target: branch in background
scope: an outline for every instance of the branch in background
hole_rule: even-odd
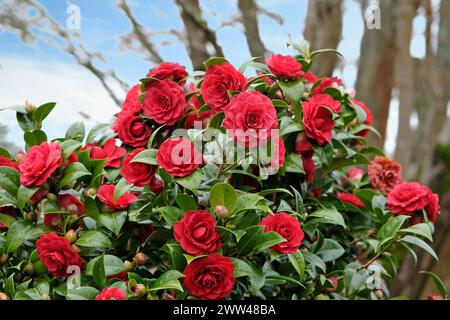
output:
[[[259,31],[258,20],[258,8],[254,0],[238,0],[238,7],[240,11],[241,15],[241,21],[244,27],[246,39],[250,52],[251,56],[256,57],[265,57],[267,51],[260,37]]]
[[[33,0],[18,0],[14,1],[8,0],[0,4],[0,27],[10,32],[18,33],[22,41],[28,44],[31,44],[40,40],[56,48],[69,54],[82,66],[93,74],[101,83],[116,104],[120,107],[122,102],[119,97],[113,89],[115,84],[127,91],[128,85],[117,77],[114,72],[110,70],[104,71],[94,65],[97,60],[103,62],[107,61],[101,53],[91,53],[81,44],[76,43],[76,37],[69,33],[54,20],[39,3]],[[113,82],[110,85],[109,81]]]
[[[121,39],[123,43],[121,44],[128,44],[129,47],[131,47],[133,41],[137,41],[142,47],[138,49],[142,53],[142,49],[146,51],[149,60],[158,63],[164,62],[153,44],[150,37],[141,24],[137,21],[132,12],[131,9],[126,0],[118,0],[118,6],[124,13],[130,22],[132,26],[132,32],[127,35],[122,37]]]
[[[342,8],[343,0],[310,0],[308,3],[308,9],[305,23],[304,38],[310,42],[312,50],[327,48],[336,50],[341,39],[343,22],[342,21]],[[320,76],[331,76],[336,66],[339,57],[335,54],[331,53],[321,55],[315,58],[314,63],[312,66],[312,71]]]
[[[207,60],[210,56],[206,45],[209,44],[213,47],[215,52],[214,55],[219,56],[224,56],[223,51],[219,44],[218,44],[215,32],[208,27],[207,22],[203,19],[201,9],[198,0],[174,0],[180,8],[182,20],[185,26],[185,31],[189,49],[189,53],[194,69],[204,69],[203,62]]]

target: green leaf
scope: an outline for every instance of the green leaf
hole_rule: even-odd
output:
[[[94,258],[87,263],[86,267],[85,274],[89,276],[93,276],[94,272],[94,266],[99,259],[103,259],[103,263],[105,276],[109,276],[118,274],[124,271],[123,262],[121,259],[113,255],[103,255]]]
[[[185,213],[184,211],[176,207],[171,206],[168,206],[164,207],[156,208],[157,211],[161,213],[165,221],[171,226],[172,226],[177,222],[182,219]]]
[[[151,148],[153,146],[153,142],[158,133],[164,128],[167,126],[163,125],[159,127],[155,130],[154,130],[147,143],[147,148]]]
[[[330,208],[328,209],[321,209],[317,211],[314,212],[307,217],[310,218],[314,218],[313,220],[309,220],[308,222],[313,221],[311,222],[319,223],[332,224],[342,226],[347,229],[343,216],[334,208]]]
[[[301,156],[295,153],[289,153],[285,159],[284,164],[282,170],[287,173],[294,173],[305,174],[305,173],[302,162]]]
[[[424,271],[420,271],[421,274],[423,274],[427,275],[431,277],[441,296],[446,300],[448,299],[448,295],[447,290],[444,284],[440,278],[435,274],[432,272]]]
[[[324,261],[318,256],[311,252],[305,252],[303,253],[305,261],[309,263],[310,265],[320,269],[324,272],[326,272],[326,265]]]
[[[211,190],[210,199],[211,206],[213,209],[218,205],[226,207],[230,213],[235,209],[238,201],[238,198],[236,192],[233,187],[229,184],[224,183],[220,183],[213,186]]]
[[[13,223],[17,221],[15,218],[9,215],[3,214],[0,213],[0,223],[4,224],[5,225],[9,228]]]
[[[246,262],[237,258],[231,258],[233,257],[230,258],[235,267],[235,268],[233,272],[233,276],[236,278],[242,277],[249,276],[253,275],[253,270],[251,266]]]
[[[271,100],[273,105],[278,108],[287,108],[289,107],[288,103],[283,100],[275,99],[273,99]]]
[[[6,249],[7,253],[13,252],[21,246],[26,241],[30,239],[33,235],[33,228],[34,230],[33,224],[27,221],[15,221],[10,227],[8,231],[6,236],[4,245]]]
[[[6,280],[4,290],[6,294],[10,297],[14,297],[16,293],[15,288],[14,275],[16,274],[12,273]]]
[[[298,274],[301,280],[303,279],[305,271],[305,261],[302,253],[298,250],[293,254],[288,254],[288,258],[291,264],[294,268]]]
[[[107,213],[103,213],[99,215],[99,220],[101,224],[109,230],[113,232],[118,237],[122,228],[122,227],[126,221],[127,217],[127,211],[123,211],[121,212]]]
[[[0,156],[2,156],[8,159],[12,159],[12,155],[4,148],[0,147]]]
[[[13,168],[4,166],[0,166],[0,189],[2,189],[6,190],[9,194],[14,195],[16,195],[20,184],[19,172]]]
[[[62,149],[62,156],[63,160],[65,160],[76,150],[80,147],[81,147],[82,143],[80,141],[74,140],[65,140],[65,141],[60,144],[60,145]]]
[[[434,251],[426,242],[419,238],[413,236],[407,235],[400,240],[403,242],[405,242],[416,246],[422,249],[428,253],[437,261],[439,260],[435,252]]]
[[[422,224],[417,224],[405,229],[400,230],[401,233],[406,233],[423,236],[424,237],[429,241],[433,241],[432,235],[432,231],[430,227],[427,223],[420,223]]]
[[[179,279],[184,277],[184,274],[176,270],[169,270],[160,276],[152,285],[149,289],[149,291],[154,291],[170,289],[175,289],[182,292],[184,291],[180,283]]]
[[[32,116],[36,124],[41,124],[45,118],[49,115],[56,105],[56,103],[54,102],[50,102],[40,106],[34,111]]]
[[[251,267],[253,272],[250,276],[250,288],[252,293],[255,294],[265,285],[265,281],[266,281],[264,273],[262,268],[257,265],[253,262],[248,262]]]
[[[220,65],[225,63],[228,62],[225,58],[221,57],[212,57],[205,62],[204,63],[205,68],[207,69],[215,65]]]
[[[300,102],[301,99],[303,95],[305,89],[303,81],[299,79],[297,80],[291,80],[287,81],[281,80],[278,81],[278,84],[283,92],[284,96],[288,99],[293,102]]]
[[[79,162],[74,162],[76,163],[72,163],[68,166],[66,168],[63,173],[63,178],[58,184],[58,188],[62,188],[81,177],[89,175],[92,175],[86,168],[83,164]]]
[[[31,115],[30,115],[26,113],[17,112],[16,114],[16,118],[18,122],[19,125],[23,131],[30,131],[35,129],[35,123]]]
[[[76,246],[77,245],[81,247],[98,248],[109,248],[113,245],[112,244],[109,238],[103,233],[99,231],[87,231],[82,233],[76,242]]]
[[[132,159],[131,163],[137,162],[152,165],[158,165],[157,159],[156,157],[158,150],[154,149],[148,149],[139,153]]]
[[[316,254],[325,262],[329,262],[334,261],[341,257],[345,252],[344,248],[336,241],[331,239],[325,239],[320,249]]]
[[[68,140],[76,140],[81,142],[84,140],[85,134],[85,127],[83,122],[75,122],[77,123],[73,123],[68,129],[65,135],[65,139]]]
[[[44,131],[43,131],[39,129],[34,129],[36,130],[29,131],[25,131],[24,135],[24,139],[27,145],[30,147],[37,145],[39,145],[44,142],[47,141],[47,136]]]
[[[125,178],[122,178],[117,184],[115,187],[113,196],[114,202],[115,203],[117,202],[120,197],[121,197],[132,188],[132,185],[129,185],[126,180]]]
[[[379,240],[383,240],[390,237],[394,237],[401,228],[405,221],[409,219],[409,216],[397,216],[387,221],[380,229],[377,234],[377,239]]]
[[[104,131],[105,131],[111,127],[111,125],[107,123],[100,123],[96,125],[90,130],[90,131],[86,139],[86,144],[89,144],[94,141],[97,136]]]
[[[283,242],[286,242],[286,239],[282,237],[279,233],[271,231],[263,233],[261,242],[256,246],[254,247],[253,251],[254,253],[258,253],[270,248],[273,246]]]
[[[291,197],[295,197],[294,196],[289,190],[282,188],[275,188],[273,189],[268,189],[264,190],[259,193],[262,197],[264,197],[270,194],[277,193],[284,193],[290,195]]]
[[[304,129],[302,125],[297,121],[296,121],[290,117],[284,117],[281,119],[280,126],[280,137],[283,137],[289,134],[303,131]]]
[[[181,193],[176,196],[176,201],[180,208],[185,211],[197,210],[198,208],[198,206],[195,200],[192,196],[182,193]]]
[[[182,252],[184,252],[181,246],[177,243],[167,243],[166,246],[168,247],[171,257],[174,268],[178,270],[184,270],[184,269],[186,265],[186,259]]]
[[[26,204],[31,198],[38,190],[40,188],[28,188],[22,185],[20,185],[20,186],[17,193],[17,203],[18,209],[22,211]]]
[[[186,177],[180,178],[175,179],[175,180],[178,184],[191,191],[195,194],[197,194],[197,190],[201,183],[202,177],[202,171],[198,169],[195,172],[190,175]]]
[[[245,230],[240,230],[230,229],[220,226],[215,227],[220,230],[222,230],[226,232],[232,233],[235,237],[237,242],[239,242],[242,237],[246,232]]]
[[[240,71],[238,72],[244,73],[249,66],[256,60],[262,58],[260,57],[253,57],[251,58],[246,61],[240,66],[238,70]]]
[[[244,256],[248,254],[253,251],[256,246],[262,242],[263,233],[264,227],[262,226],[253,226],[246,229],[246,233],[244,234],[240,240],[237,245],[237,250],[238,248],[239,255]]]
[[[106,282],[107,282],[106,278],[104,262],[104,256],[100,256],[100,258],[94,263],[93,268],[93,278],[95,282],[99,288],[103,288],[106,287]]]
[[[100,292],[96,289],[92,287],[84,286],[76,288],[67,291],[66,298],[68,300],[95,300],[95,298]]]

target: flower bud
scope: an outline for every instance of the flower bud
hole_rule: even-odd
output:
[[[164,182],[160,176],[155,175],[152,179],[150,183],[150,190],[154,192],[154,193],[158,195],[164,191],[165,186]]]
[[[10,300],[10,299],[5,293],[1,292],[0,293],[0,301]]]
[[[93,196],[96,195],[98,191],[97,188],[89,188],[86,193],[88,197],[89,196]]]
[[[301,246],[300,249],[301,252],[303,253],[308,252],[308,248],[305,246]]]
[[[29,101],[27,99],[25,102],[25,111],[29,114],[34,114],[32,113],[36,110],[36,106]]]
[[[124,263],[124,269],[126,272],[130,272],[134,270],[134,266],[133,263],[127,260]]]
[[[25,154],[23,151],[19,151],[16,156],[15,159],[17,163],[21,163],[19,162],[24,158]]]
[[[357,183],[361,181],[364,174],[364,171],[358,168],[352,168],[347,172],[347,176],[349,180],[355,183]]]
[[[444,300],[444,298],[438,293],[432,293],[428,296],[428,300]]]
[[[134,256],[133,260],[136,264],[141,266],[145,264],[147,262],[148,258],[144,253],[140,252]]]
[[[133,293],[138,297],[143,297],[147,292],[147,288],[142,284],[136,284],[133,289]]]
[[[41,295],[41,300],[51,300],[50,296],[46,293],[45,293]]]
[[[77,234],[75,230],[71,229],[65,234],[65,238],[71,243],[75,242],[75,241],[77,238]]]
[[[221,205],[216,205],[214,211],[215,209],[215,214],[220,218],[225,218],[229,216],[229,212],[227,208],[225,206]]]
[[[159,297],[156,295],[148,294],[147,296],[147,300],[159,300]]]
[[[29,262],[25,265],[24,270],[24,272],[27,274],[32,275],[34,272],[34,267],[32,263],[30,262]]]
[[[31,212],[27,213],[26,214],[26,220],[31,221],[35,221],[36,215],[35,213]]]
[[[335,277],[331,277],[326,280],[331,284],[331,287],[326,289],[327,293],[332,293],[336,292],[338,286],[339,280],[339,278]]]
[[[375,291],[375,295],[378,299],[382,299],[384,298],[384,294],[382,290],[378,289]]]
[[[52,193],[48,193],[46,196],[48,200],[55,201],[57,201],[57,199],[56,195]]]
[[[4,254],[5,255],[0,255],[0,265],[4,264],[6,263],[8,259],[8,255]]]

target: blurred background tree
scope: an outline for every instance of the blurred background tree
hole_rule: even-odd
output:
[[[381,134],[382,139],[372,136],[370,142],[381,147],[385,145],[389,116],[393,106],[397,105],[399,112],[397,140],[394,155],[402,165],[405,178],[427,184],[440,194],[442,213],[436,225],[434,248],[442,260],[438,265],[427,255],[420,253],[420,264],[416,266],[409,255],[405,255],[400,267],[398,280],[391,289],[393,295],[404,295],[413,298],[424,298],[432,289],[429,279],[424,276],[417,276],[417,271],[423,270],[434,271],[444,279],[446,286],[450,287],[450,179],[450,121],[447,115],[450,97],[450,0],[347,0],[359,3],[363,20],[367,23],[361,42],[361,52],[358,61],[353,62],[358,68],[356,84],[356,98],[366,103],[373,113],[376,127]],[[120,37],[120,48],[137,53],[150,62],[157,63],[166,60],[155,40],[156,36],[166,35],[174,42],[183,43],[195,69],[203,69],[203,62],[212,56],[222,56],[224,51],[218,40],[217,31],[229,25],[241,29],[251,56],[266,57],[270,52],[264,43],[265,35],[260,32],[260,17],[265,16],[279,24],[285,23],[283,16],[267,9],[257,0],[236,0],[236,11],[215,30],[207,23],[200,0],[172,0],[178,9],[182,28],[175,27],[162,30],[149,30],[136,18],[133,2],[128,0],[116,0],[116,8],[129,23],[130,31]],[[42,41],[65,52],[97,79],[119,108],[123,94],[130,86],[108,67],[107,57],[101,52],[92,52],[81,43],[76,32],[68,32],[37,0],[4,0],[0,5],[0,30],[16,34],[26,45]],[[304,24],[303,37],[310,41],[313,49],[329,48],[337,49],[342,38],[346,0],[309,0]],[[413,57],[410,52],[414,20],[419,15],[425,16],[425,56],[420,58]],[[342,63],[335,54],[324,54],[317,59],[313,67],[314,72],[322,76],[331,76],[342,68]],[[6,126],[0,126],[0,146],[8,146],[4,140]],[[380,28],[369,27],[377,18],[380,18]],[[118,94],[117,87],[124,91]]]

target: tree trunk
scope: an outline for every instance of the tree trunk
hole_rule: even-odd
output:
[[[258,9],[257,5],[254,0],[238,0],[238,6],[241,13],[241,17],[242,23],[244,27],[246,39],[250,52],[253,57],[265,57],[267,51],[260,37],[259,31],[258,20]]]
[[[193,66],[194,70],[200,70],[204,69],[203,63],[211,57],[207,49],[207,43],[211,44],[215,51],[215,56],[223,56],[223,52],[222,49],[218,43],[216,37],[215,32],[210,29],[209,28],[205,20],[203,19],[201,9],[198,0],[175,0],[181,10],[181,17],[184,24],[189,48],[189,53]]]
[[[308,9],[305,24],[304,35],[305,39],[309,41],[313,50],[322,49],[337,49],[339,43],[341,38],[343,24],[342,19],[342,0],[310,0],[308,4]],[[316,57],[312,66],[312,71],[319,76],[331,76],[336,66],[338,57],[335,53],[327,53]]]
[[[381,147],[384,145],[384,140],[386,136],[387,125],[394,81],[394,60],[395,34],[397,15],[397,9],[398,1],[386,0],[380,0],[381,20],[381,29],[376,29],[372,30],[365,28],[364,34],[362,39],[361,50],[356,86],[356,98],[365,102],[373,114],[374,120],[374,126],[380,133],[382,137],[381,140],[372,134],[369,137],[369,143]],[[368,1],[364,0],[362,4],[363,15],[366,10]]]
[[[410,119],[411,115],[415,109],[415,91],[414,91],[416,72],[414,60],[410,54],[410,49],[413,27],[413,20],[416,15],[421,0],[406,0],[398,1],[398,16],[402,18],[397,19],[396,34],[396,52],[394,72],[394,81],[399,93],[399,123],[395,156],[396,160],[402,165],[405,178],[407,178],[409,174],[413,141],[413,136],[410,124]]]

